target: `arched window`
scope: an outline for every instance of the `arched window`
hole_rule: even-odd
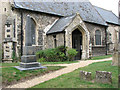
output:
[[[32,44],[35,45],[36,43],[36,25],[35,21],[31,18],[31,32],[32,40]]]
[[[96,30],[95,33],[95,44],[97,45],[101,45],[101,31],[100,30]]]

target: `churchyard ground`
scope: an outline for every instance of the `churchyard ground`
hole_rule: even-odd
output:
[[[33,87],[31,88],[118,88],[118,68],[117,66],[113,66],[111,65],[112,61],[103,61],[105,62],[101,62],[93,63],[85,67],[81,68],[80,68],[70,73],[65,74],[54,79],[52,79],[50,80],[40,84]],[[97,71],[105,71],[112,72],[112,84],[103,84],[94,82],[95,76],[95,72]],[[79,75],[80,71],[80,70],[87,71],[87,72],[91,72],[92,74],[92,79],[91,81],[87,81],[80,79]]]
[[[57,66],[48,66],[48,69],[42,69],[29,71],[25,71],[21,72],[13,67],[14,66],[19,65],[19,63],[2,63],[2,73],[3,81],[2,79],[3,85],[15,84],[14,83],[18,82],[22,82],[29,79],[42,75],[43,75],[52,71],[54,71],[58,70],[62,68],[63,68],[65,67]],[[79,61],[67,61],[63,62],[40,62],[45,65],[48,64],[46,65],[53,64],[67,64],[76,63]],[[107,55],[109,56],[101,56],[100,58],[100,56],[92,58],[95,60],[99,58],[99,59],[102,58],[102,59],[105,58],[111,57],[111,55]]]
[[[93,57],[90,59],[88,60],[98,60],[108,58],[112,57],[112,55],[106,55],[104,56],[97,56]]]
[[[69,61],[59,62],[46,62],[42,61],[42,62],[38,60],[38,63],[39,61],[42,65],[51,64],[64,64],[77,63],[78,61],[77,60],[73,61]],[[98,60],[112,57],[112,55],[107,55],[103,56],[99,56],[93,57],[90,59],[88,60]],[[15,66],[19,66],[19,62],[15,63],[14,62],[12,63],[2,63],[2,67],[8,67]]]
[[[47,73],[51,72],[64,68],[64,66],[48,66],[47,69],[40,69],[36,70],[24,71],[20,71],[13,67],[7,67],[1,68],[2,70],[2,83],[3,87],[9,85],[15,84],[20,82],[24,82],[26,80],[31,79],[35,77],[43,75]],[[11,65],[15,65],[17,64],[12,64],[11,62]]]
[[[63,62],[39,62],[43,65],[50,64],[64,64],[77,63],[79,61],[65,61]],[[21,62],[13,63],[15,62],[11,63],[2,63],[2,67],[6,67],[19,66],[19,63]]]

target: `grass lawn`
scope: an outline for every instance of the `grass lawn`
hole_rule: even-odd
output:
[[[94,63],[82,68],[80,68],[70,73],[66,74],[65,74],[54,79],[52,79],[43,83],[40,84],[33,87],[31,88],[117,88],[118,86],[118,68],[115,66],[111,66],[111,62],[113,61],[106,61],[104,62],[100,62]],[[95,83],[91,81],[86,81],[82,80],[79,78],[79,74],[80,70],[89,71],[87,72],[92,72],[92,78],[95,78],[95,72],[98,71],[107,71],[112,72],[112,84],[105,84]]]
[[[20,71],[13,67],[2,68],[2,81],[3,85],[6,85],[4,86],[11,84],[13,84],[19,81],[28,79],[33,78],[33,77],[42,75],[46,73],[48,73],[52,71],[58,70],[62,68],[63,68],[65,67],[57,66],[48,66],[47,69],[40,69],[36,70],[24,71]]]
[[[112,57],[112,55],[106,55],[104,56],[97,56],[93,57],[90,59],[88,60],[96,60],[108,58]]]
[[[77,63],[79,61],[75,60],[74,61],[70,61],[58,62],[39,62],[43,65],[48,64],[64,64]],[[107,55],[105,56],[99,56],[93,57],[90,59],[88,60],[96,60],[108,58],[112,57],[112,55]],[[20,64],[18,63],[2,63],[3,68],[4,67],[17,66]]]
[[[18,64],[20,63],[2,63],[2,66],[5,67],[16,66],[20,65]]]
[[[58,62],[39,62],[43,65],[48,64],[64,64],[77,63],[79,61],[74,60],[76,61],[70,61]],[[2,63],[2,66],[5,67],[18,66],[19,66],[19,63]]]
[[[76,60],[74,61],[70,61],[58,62],[39,62],[44,65],[45,64],[66,64],[75,63],[79,62]]]

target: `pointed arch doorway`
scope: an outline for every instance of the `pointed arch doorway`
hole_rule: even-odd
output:
[[[75,60],[80,60],[82,56],[82,34],[79,29],[75,29],[72,33],[72,48],[76,49],[78,52],[76,56],[75,55]]]

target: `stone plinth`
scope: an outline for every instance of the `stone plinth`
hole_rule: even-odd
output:
[[[21,71],[29,70],[42,69],[47,67],[42,66],[36,67],[24,68],[23,68],[19,66],[15,66],[15,68]]]
[[[92,80],[91,73],[92,72],[80,71],[80,77],[81,79],[89,81]]]
[[[111,84],[112,82],[112,73],[111,72],[101,71],[96,71],[96,74],[95,81],[99,83],[107,83]]]
[[[20,65],[20,67],[25,68],[38,67],[41,65],[40,63],[36,62],[29,63],[25,63],[21,62]]]
[[[21,58],[21,62],[26,63],[36,62],[36,56],[34,55],[23,55]]]
[[[46,67],[41,66],[41,64],[37,62],[36,61],[36,55],[33,54],[35,54],[34,49],[34,47],[30,46],[25,46],[23,49],[23,54],[24,54],[21,58],[20,66],[16,66],[14,67],[22,71],[23,70],[31,70],[35,69],[46,68]]]

